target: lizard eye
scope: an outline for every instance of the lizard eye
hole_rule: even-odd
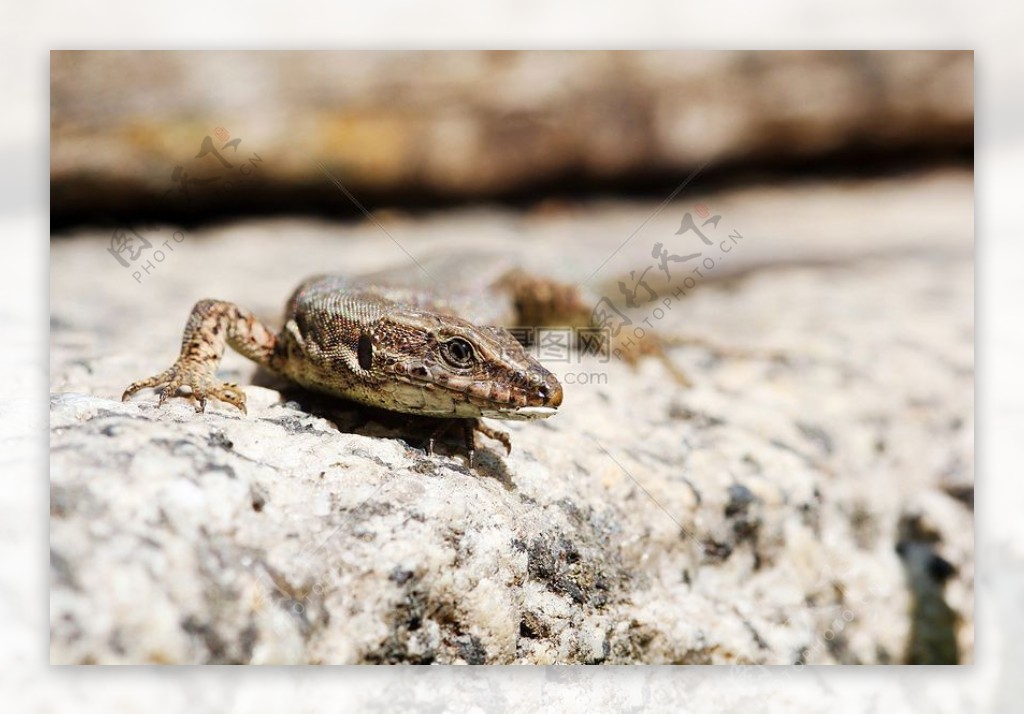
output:
[[[456,367],[467,367],[471,365],[474,359],[474,350],[472,345],[465,339],[456,337],[447,341],[442,344],[442,356],[451,364]]]

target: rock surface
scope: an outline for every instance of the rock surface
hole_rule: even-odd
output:
[[[616,361],[550,365],[566,384],[566,401],[555,419],[506,425],[515,446],[508,458],[491,443],[470,471],[454,442],[425,455],[422,427],[252,382],[250,365],[229,355],[222,374],[246,386],[249,416],[217,403],[201,416],[180,399],[159,408],[151,394],[124,405],[117,400],[127,382],[165,367],[176,351],[184,317],[194,300],[211,296],[235,300],[271,318],[300,277],[330,267],[356,272],[403,260],[401,252],[375,224],[337,225],[300,220],[230,224],[171,237],[173,226],[150,234],[154,248],[168,238],[167,255],[137,280],[108,253],[109,235],[85,232],[51,244],[51,658],[54,663],[887,663],[943,657],[970,663],[973,651],[973,221],[971,176],[956,173],[895,181],[747,190],[698,198],[722,217],[715,238],[739,231],[743,241],[656,323],[661,332],[696,335],[720,347],[679,347],[672,358],[694,378],[691,390],[676,389],[661,364],[647,360],[635,371]],[[483,209],[424,217],[379,216],[391,237],[416,257],[473,244],[517,252],[563,276],[586,277],[636,226],[644,226],[592,283],[598,292],[651,263],[651,244],[672,242],[691,200],[668,205],[613,203],[553,207],[522,213]],[[636,322],[653,315],[653,303],[637,309]]]

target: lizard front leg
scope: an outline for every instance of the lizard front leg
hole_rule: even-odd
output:
[[[478,432],[494,440],[501,442],[506,449],[506,454],[511,454],[511,440],[507,432],[499,430],[488,425],[478,418],[472,418],[463,421],[463,434],[468,456],[468,462],[471,469],[474,465],[475,451],[475,433]]]
[[[511,454],[511,439],[508,433],[490,426],[478,418],[471,418],[459,420],[446,419],[442,418],[442,422],[430,435],[428,439],[427,454],[434,454],[434,446],[435,440],[443,435],[452,425],[456,421],[461,423],[464,445],[467,452],[467,460],[470,467],[474,466],[476,449],[475,440],[475,435],[477,431],[485,436],[502,443],[506,450],[506,454]]]
[[[193,308],[183,334],[181,351],[175,363],[162,373],[133,383],[126,389],[122,397],[123,401],[141,389],[161,386],[159,404],[183,391],[185,396],[196,402],[196,412],[203,412],[210,397],[232,404],[245,413],[245,393],[236,385],[217,381],[216,372],[227,344],[238,353],[269,369],[274,369],[277,336],[250,312],[231,303],[209,299],[198,302]]]
[[[467,443],[470,447],[474,446],[474,433],[478,432],[496,441],[502,443],[506,450],[506,454],[511,454],[511,440],[509,434],[485,423],[482,419],[475,418],[468,421],[465,434]]]

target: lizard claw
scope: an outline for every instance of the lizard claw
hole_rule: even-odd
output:
[[[137,392],[143,389],[166,383],[172,379],[174,374],[174,368],[172,367],[159,374],[146,379],[134,382],[126,388],[121,397],[122,402],[126,401]]]
[[[163,405],[168,398],[180,396],[189,398],[195,402],[196,413],[204,413],[208,400],[212,397],[233,405],[246,415],[246,395],[237,385],[217,382],[207,370],[179,361],[169,369],[155,376],[131,384],[122,395],[122,401],[126,401],[139,390],[150,387],[160,387],[158,405]]]
[[[244,414],[247,414],[245,393],[236,384],[230,383],[222,383],[212,388],[208,388],[205,395],[201,398],[204,410],[207,397],[211,396],[223,402],[231,404]]]

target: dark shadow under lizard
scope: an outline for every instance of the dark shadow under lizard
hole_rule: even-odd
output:
[[[341,432],[370,437],[402,440],[409,448],[423,451],[423,458],[432,454],[450,458],[449,468],[470,476],[483,476],[495,479],[507,490],[512,491],[515,487],[507,467],[498,450],[486,440],[478,441],[474,452],[472,468],[468,463],[467,449],[463,440],[463,419],[429,417],[400,413],[364,405],[338,397],[307,390],[259,367],[253,375],[250,384],[275,390],[281,393],[283,400],[297,403],[303,412],[328,420]],[[458,454],[467,457],[466,461],[458,459]],[[417,460],[424,465],[429,463],[425,460]]]

